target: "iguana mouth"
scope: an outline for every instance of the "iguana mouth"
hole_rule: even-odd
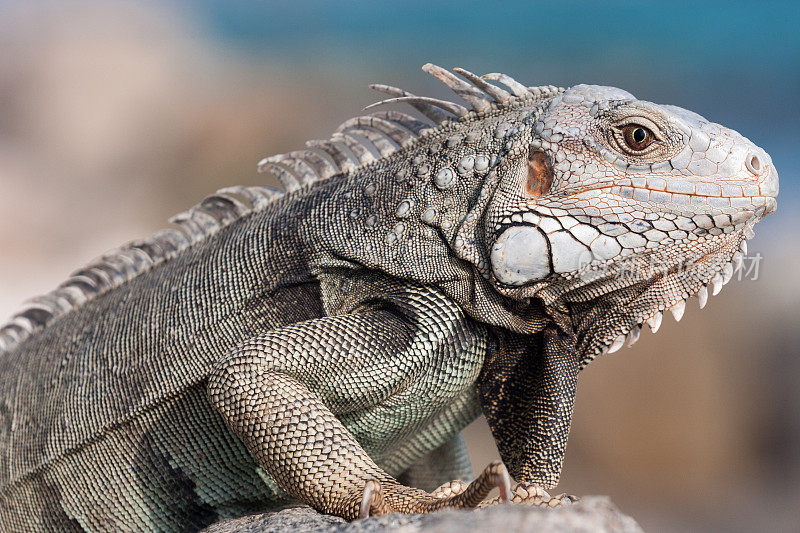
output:
[[[630,200],[665,204],[670,203],[678,205],[708,206],[714,208],[732,208],[739,209],[741,213],[752,213],[753,217],[759,215],[758,210],[762,211],[761,216],[765,216],[774,212],[777,207],[776,197],[771,195],[754,195],[726,196],[710,194],[673,192],[649,187],[642,187],[622,186],[614,184],[606,184],[602,185],[565,189],[558,193],[558,197],[572,197],[594,191],[605,191],[616,196]]]

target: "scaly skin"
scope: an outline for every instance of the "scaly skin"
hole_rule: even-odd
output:
[[[478,505],[494,485],[510,501],[555,506],[571,499],[543,492],[558,482],[570,424],[578,373],[593,357],[635,340],[643,323],[657,329],[666,308],[680,317],[686,299],[696,293],[702,302],[728,281],[754,223],[775,210],[779,179],[768,154],[738,134],[682,109],[639,101],[620,89],[592,86],[527,88],[502,74],[478,76],[456,69],[468,82],[430,64],[423,68],[451,87],[472,107],[419,97],[385,85],[376,88],[414,106],[434,124],[392,111],[348,120],[330,140],[310,143],[310,149],[263,160],[262,167],[276,175],[288,191],[284,196],[262,188],[230,188],[174,219],[181,227],[126,246],[78,273],[0,330],[0,522],[6,529],[183,529],[296,498],[322,511],[347,517]],[[459,431],[484,411],[504,462],[492,464],[471,484],[450,480],[470,476]],[[509,472],[519,484],[511,490]]]

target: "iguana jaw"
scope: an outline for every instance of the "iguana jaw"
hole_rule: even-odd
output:
[[[761,197],[757,208],[739,214],[736,224],[727,226],[717,235],[712,235],[705,229],[702,242],[692,241],[693,248],[688,247],[689,241],[664,243],[613,261],[592,261],[591,258],[576,271],[564,274],[550,274],[546,279],[533,281],[519,286],[501,285],[497,288],[508,296],[515,298],[539,298],[549,307],[568,308],[582,302],[606,307],[605,320],[594,317],[579,334],[585,341],[579,348],[584,365],[600,354],[617,352],[624,344],[631,345],[638,339],[642,327],[646,324],[655,332],[659,330],[665,310],[669,309],[677,321],[683,317],[687,299],[697,297],[701,309],[705,306],[710,296],[718,294],[743,265],[747,250],[747,239],[754,237],[753,226],[765,216],[775,211],[776,202],[774,197]],[[526,226],[541,233],[541,226],[524,222],[537,220],[529,215],[524,217],[522,225],[509,218],[498,228],[497,235],[503,235],[507,229]],[[553,254],[551,243],[546,253]],[[677,254],[675,247],[680,245],[682,249]],[[553,269],[552,256],[548,268]]]
[[[705,307],[711,295],[717,295],[743,265],[744,258],[747,253],[747,242],[745,235],[753,236],[753,222],[746,225],[744,230],[729,237],[724,235],[713,248],[690,262],[670,268],[654,269],[653,276],[637,285],[630,285],[626,288],[610,291],[600,296],[592,295],[595,305],[608,305],[605,315],[608,319],[589,323],[582,335],[585,340],[580,349],[584,366],[599,355],[616,352],[624,346],[632,346],[638,339],[642,328],[646,325],[655,333],[660,329],[665,311],[669,310],[677,322],[684,316],[687,301],[695,296],[701,309]],[[564,296],[562,301],[571,304],[585,299],[588,292],[577,290]]]
[[[617,280],[628,278],[628,288],[638,285],[642,292],[631,291],[608,311],[609,320],[593,322],[582,335],[586,340],[582,350],[582,359],[584,365],[600,354],[611,353],[637,342],[642,326],[647,325],[656,333],[661,326],[664,310],[670,310],[676,320],[682,319],[688,298],[696,297],[701,308],[705,307],[709,297],[718,294],[738,271],[740,277],[751,265],[743,265],[747,252],[747,240],[754,236],[753,228],[758,221],[776,210],[777,174],[772,165],[761,178],[760,190],[772,195],[740,196],[721,199],[733,202],[747,202],[744,206],[719,215],[709,209],[692,219],[707,222],[706,227],[697,227],[705,231],[704,244],[682,240],[661,242],[653,248],[630,256],[614,265],[601,265],[597,271],[585,270],[579,276],[584,283],[576,283],[564,288],[558,299],[562,304],[589,299],[615,301],[605,296],[626,287]],[[718,197],[694,198],[700,207]],[[615,194],[617,190],[611,189],[608,193]]]

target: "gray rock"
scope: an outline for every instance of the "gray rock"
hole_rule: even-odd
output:
[[[253,533],[295,531],[305,531],[331,533],[361,533],[391,531],[407,533],[423,532],[430,533],[485,531],[508,532],[536,532],[547,531],[570,532],[641,532],[642,530],[633,518],[623,514],[605,497],[592,496],[583,498],[577,503],[557,509],[551,509],[521,505],[494,506],[476,510],[447,510],[425,515],[412,515],[392,514],[348,522],[340,518],[321,514],[308,507],[303,506],[291,507],[278,511],[225,520],[211,526],[203,531],[207,533]]]

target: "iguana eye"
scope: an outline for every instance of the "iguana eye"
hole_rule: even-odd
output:
[[[639,152],[644,150],[654,142],[655,136],[651,130],[643,126],[636,124],[628,124],[622,128],[622,132],[625,143],[629,149],[635,152]]]

